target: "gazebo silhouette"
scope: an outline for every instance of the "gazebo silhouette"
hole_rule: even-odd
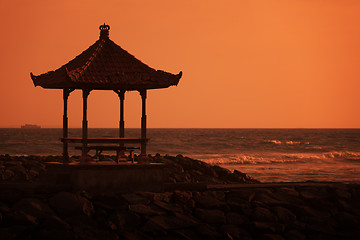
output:
[[[69,162],[68,147],[68,143],[82,143],[82,156],[80,162],[85,164],[89,148],[89,143],[110,143],[119,145],[111,150],[117,150],[117,158],[120,151],[126,150],[125,143],[141,143],[141,155],[146,157],[146,145],[147,141],[146,132],[146,106],[147,90],[152,89],[167,88],[173,85],[177,85],[182,75],[182,72],[176,75],[163,71],[153,69],[140,61],[109,39],[109,32],[110,26],[105,23],[99,27],[100,31],[100,37],[93,45],[72,60],[56,70],[52,71],[36,76],[30,73],[31,77],[35,86],[39,86],[50,89],[63,89],[64,110],[63,117],[63,135],[62,139],[63,145],[63,159],[64,163]],[[87,109],[87,98],[92,90],[111,90],[118,94],[120,101],[119,138],[103,139],[88,139],[88,132]],[[126,91],[137,91],[141,94],[142,104],[141,131],[141,139],[133,139],[125,138],[124,133],[124,103]],[[82,90],[83,106],[82,138],[68,138],[68,123],[67,110],[69,93],[77,89]]]

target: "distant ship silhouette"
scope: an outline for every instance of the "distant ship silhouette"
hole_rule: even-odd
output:
[[[33,124],[24,124],[26,125],[22,125],[21,128],[24,129],[37,129],[41,128],[41,126]]]

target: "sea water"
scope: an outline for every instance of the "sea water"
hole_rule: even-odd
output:
[[[147,135],[150,140],[148,144],[148,153],[153,155],[157,153],[164,155],[176,155],[180,154],[212,164],[216,164],[231,170],[236,169],[246,173],[263,182],[314,181],[333,181],[351,182],[360,181],[360,129],[148,129]],[[30,129],[2,128],[0,132],[0,154],[21,155],[62,155],[62,144],[60,140],[62,133],[62,129]],[[118,136],[118,129],[89,129],[89,138],[112,138]],[[125,136],[131,138],[140,138],[140,129],[126,129]],[[69,137],[81,137],[81,129],[69,129]],[[79,150],[75,150],[73,145],[69,145],[69,155],[80,155]]]

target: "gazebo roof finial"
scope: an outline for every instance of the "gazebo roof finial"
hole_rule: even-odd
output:
[[[100,32],[100,39],[109,38],[109,32],[110,26],[105,24],[104,22],[104,24],[99,26]]]

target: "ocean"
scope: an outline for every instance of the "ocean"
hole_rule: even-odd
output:
[[[305,181],[360,182],[360,129],[148,129],[148,136],[150,140],[148,146],[148,153],[153,155],[157,153],[164,155],[181,155],[204,161],[211,164],[216,164],[231,170],[237,169],[263,182],[301,182]],[[62,133],[62,129],[36,129],[2,128],[0,132],[0,154],[21,155],[62,155],[62,144],[60,140]],[[89,137],[104,138],[117,137],[118,129],[89,129]],[[137,138],[140,136],[140,129],[126,129],[125,136]],[[81,137],[81,129],[69,129],[69,137]],[[81,155],[71,144],[69,150],[70,155]]]

